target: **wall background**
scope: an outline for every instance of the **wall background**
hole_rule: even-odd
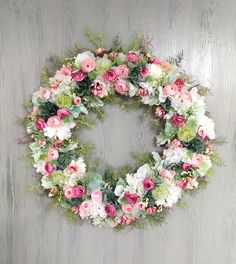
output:
[[[162,263],[191,264],[236,264],[236,176],[235,169],[236,109],[235,105],[236,93],[236,2],[232,0],[227,1],[213,0],[145,0],[114,1],[102,0],[0,0],[0,147],[1,151],[0,160],[0,264],[73,264],[77,263],[116,264]],[[61,56],[77,42],[87,45],[82,33],[87,26],[106,32],[107,44],[111,42],[112,36],[119,31],[126,43],[134,36],[135,31],[150,33],[153,37],[153,45],[157,54],[163,58],[169,55],[174,55],[183,48],[185,54],[185,68],[195,75],[203,84],[213,87],[214,97],[208,97],[208,106],[216,121],[218,135],[225,136],[229,144],[219,148],[226,162],[226,167],[217,169],[216,177],[207,190],[187,199],[188,210],[175,209],[167,220],[168,224],[150,229],[117,233],[111,230],[94,228],[86,224],[82,227],[67,223],[61,210],[45,212],[48,200],[26,191],[26,186],[34,181],[33,170],[26,167],[18,158],[19,153],[25,150],[27,146],[17,145],[17,137],[23,134],[23,130],[14,123],[15,116],[25,114],[21,104],[26,101],[39,84],[39,73],[49,55],[54,54]],[[83,136],[92,137],[98,146],[98,153],[108,161],[115,165],[129,159],[128,152],[135,148],[141,150],[150,148],[151,136],[145,125],[139,123],[135,112],[136,123],[130,124],[131,116],[122,117],[122,113],[113,108],[110,112],[107,122],[97,126],[98,131],[89,132]],[[125,133],[119,129],[118,123],[125,125],[131,134]]]

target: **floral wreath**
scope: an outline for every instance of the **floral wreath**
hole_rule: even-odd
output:
[[[40,179],[40,184],[31,189],[41,191],[53,199],[53,205],[60,205],[66,209],[69,218],[81,221],[87,218],[94,225],[120,228],[133,225],[140,226],[147,222],[158,223],[162,221],[174,204],[182,204],[184,194],[202,188],[213,174],[212,163],[219,160],[216,151],[212,149],[215,142],[215,136],[214,121],[207,115],[204,97],[207,93],[208,89],[193,81],[181,68],[182,52],[177,57],[162,61],[154,56],[148,40],[140,37],[136,37],[131,47],[126,50],[121,44],[119,34],[114,38],[112,49],[105,49],[101,37],[87,30],[86,34],[96,47],[95,51],[80,49],[78,48],[65,59],[52,59],[52,64],[56,69],[45,68],[42,73],[42,80],[40,88],[32,95],[32,102],[33,110],[26,116],[27,126],[27,132],[31,137],[32,141],[29,146],[31,159]],[[124,166],[118,169],[108,168],[103,175],[96,171],[96,164],[89,159],[90,155],[91,144],[78,142],[75,132],[82,126],[92,127],[94,118],[102,119],[105,113],[103,107],[106,103],[110,104],[114,103],[126,107],[144,108],[146,113],[150,113],[153,118],[153,126],[157,134],[157,123],[161,124],[162,130],[156,137],[157,147],[162,147],[162,154],[157,153],[157,148],[151,153],[138,154],[138,165],[132,169],[128,166]]]

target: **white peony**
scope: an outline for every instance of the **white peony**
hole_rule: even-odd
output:
[[[87,59],[95,59],[94,54],[89,51],[86,51],[82,53],[79,53],[75,59],[75,65],[78,67],[80,67],[81,63]]]
[[[162,205],[165,207],[172,207],[178,200],[181,196],[181,188],[178,187],[174,185],[169,185],[168,188],[168,194],[165,198],[157,200],[155,202],[157,206]]]
[[[148,65],[147,67],[149,71],[149,75],[155,78],[161,77],[159,76],[162,74],[162,70],[160,66],[155,64],[148,64]]]

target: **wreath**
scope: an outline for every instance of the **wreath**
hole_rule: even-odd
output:
[[[182,52],[175,57],[162,60],[154,56],[148,39],[137,36],[129,48],[123,48],[119,34],[114,38],[111,50],[104,48],[103,41],[100,35],[87,31],[86,34],[95,46],[95,50],[75,48],[65,59],[51,58],[51,67],[43,69],[40,88],[32,96],[32,110],[26,117],[27,132],[33,141],[29,144],[30,154],[40,182],[31,190],[39,190],[53,199],[53,205],[59,205],[65,208],[69,218],[81,221],[88,219],[93,225],[120,228],[133,225],[141,226],[147,222],[154,223],[160,223],[175,204],[182,205],[184,194],[204,187],[213,174],[212,163],[220,160],[213,146],[216,141],[215,136],[214,122],[207,112],[204,97],[208,93],[208,89],[197,83],[181,68]],[[77,138],[80,127],[92,127],[95,120],[100,120],[105,117],[104,104],[116,104],[125,109],[143,109],[144,113],[152,116],[152,126],[156,132],[156,146],[152,153],[136,154],[137,162],[135,169],[127,165],[117,168],[107,167],[103,174],[97,171],[97,162],[91,160],[91,151],[93,146],[89,143],[82,142]],[[160,146],[163,151],[156,151]]]

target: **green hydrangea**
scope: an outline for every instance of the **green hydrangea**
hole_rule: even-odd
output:
[[[97,60],[96,63],[96,69],[98,74],[103,74],[105,73],[111,68],[112,64],[110,60],[106,58],[101,58]]]
[[[65,184],[66,176],[61,172],[63,171],[57,171],[55,172],[49,177],[52,178],[52,181],[54,185],[59,185],[57,186],[61,187]]]
[[[168,188],[165,184],[161,184],[163,185],[160,185],[154,189],[153,188],[152,195],[153,196],[155,200],[165,199],[169,194],[169,192]]]
[[[188,142],[192,140],[196,135],[196,128],[188,124],[184,126],[180,128],[179,128],[178,132],[178,136],[179,140],[186,142]]]
[[[60,107],[65,107],[70,108],[72,104],[72,98],[68,95],[66,93],[62,93],[58,95],[56,99],[56,104]]]

